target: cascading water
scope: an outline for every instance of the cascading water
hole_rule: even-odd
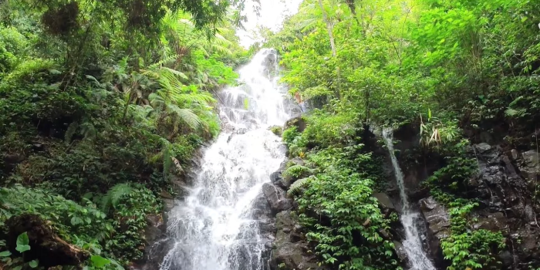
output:
[[[405,232],[405,239],[403,243],[406,253],[411,265],[411,270],[436,270],[424,251],[422,246],[421,235],[418,229],[418,225],[421,220],[420,214],[411,207],[407,197],[403,174],[394,153],[393,141],[393,133],[392,129],[386,128],[383,131],[383,136],[385,140],[391,159],[394,170],[395,177],[400,191],[400,196],[402,203],[402,213],[400,219],[403,225]]]
[[[264,242],[259,232],[258,222],[252,218],[254,201],[261,192],[262,185],[269,180],[269,175],[278,168],[285,157],[278,137],[268,130],[271,125],[283,125],[291,116],[294,106],[286,97],[286,90],[279,86],[277,74],[278,69],[277,52],[271,49],[264,49],[254,56],[252,61],[238,71],[243,85],[225,89],[219,93],[220,109],[223,131],[214,143],[206,149],[201,162],[201,168],[196,175],[184,201],[176,205],[169,214],[168,229],[169,239],[175,243],[161,264],[161,270],[266,270],[263,260]]]

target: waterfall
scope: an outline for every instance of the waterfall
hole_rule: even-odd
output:
[[[167,234],[173,245],[161,264],[161,270],[261,270],[266,269],[263,256],[265,249],[265,242],[259,231],[259,223],[254,217],[254,202],[261,192],[262,185],[269,180],[269,175],[276,170],[285,158],[285,154],[281,147],[281,139],[268,130],[271,125],[283,125],[298,109],[286,96],[286,89],[278,84],[278,65],[277,52],[272,49],[264,49],[255,55],[251,62],[239,70],[241,86],[225,88],[218,94],[220,117],[222,121],[222,132],[213,144],[204,151],[200,167],[195,176],[184,200],[176,204],[169,214]]]
[[[404,177],[394,153],[393,138],[393,131],[389,128],[385,128],[383,131],[383,135],[389,152],[394,170],[395,177],[400,191],[400,196],[402,203],[402,213],[400,219],[403,225],[405,232],[405,238],[403,245],[411,265],[411,270],[436,270],[424,251],[422,246],[421,235],[418,229],[418,225],[421,221],[420,213],[414,210],[410,205],[406,192],[406,188],[404,182]]]

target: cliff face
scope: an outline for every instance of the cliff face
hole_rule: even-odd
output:
[[[452,191],[461,198],[477,204],[468,214],[468,231],[483,230],[502,233],[504,248],[492,247],[492,255],[499,264],[493,264],[494,269],[537,269],[540,265],[540,227],[537,216],[540,211],[536,198],[540,173],[540,164],[539,153],[535,150],[506,150],[499,144],[476,143],[467,147],[466,154],[474,160],[475,172]],[[445,165],[445,157],[414,150],[419,149],[417,133],[412,129],[405,128],[395,132],[397,141],[396,148],[405,177],[408,195],[413,206],[420,210],[423,221],[419,225],[423,238],[424,248],[438,269],[446,269],[452,262],[444,258],[441,242],[453,234],[451,208],[448,203],[436,199],[438,194],[425,185],[429,177]],[[265,219],[268,224],[263,229],[268,237],[269,269],[332,269],[317,265],[318,258],[311,253],[312,248],[304,236],[305,232],[299,223],[294,211],[296,204],[287,194],[302,189],[303,179],[292,181],[281,174],[286,169],[285,161],[282,167],[271,176],[271,183],[264,185],[263,192],[266,202],[262,201],[259,206],[268,209]],[[391,172],[391,166],[388,159],[384,166],[387,182],[384,189],[372,194],[378,201],[383,213],[400,213],[401,205],[397,188]],[[389,232],[395,244],[396,254],[404,267],[408,265],[407,258],[402,246],[403,230],[401,222],[392,222],[392,228]],[[369,134],[371,138],[365,137],[366,146],[376,155],[384,157],[388,155],[386,149],[374,143],[373,134]],[[287,161],[297,164],[302,164],[303,160],[297,158]],[[417,162],[413,165],[407,160],[413,154]]]
[[[531,266],[536,267],[540,264],[539,242],[540,238],[540,227],[537,221],[537,214],[540,210],[535,200],[535,194],[537,187],[537,180],[540,173],[540,165],[537,152],[532,150],[520,153],[516,150],[512,150],[509,155],[503,151],[501,147],[481,143],[472,146],[469,150],[477,157],[478,165],[478,172],[472,178],[468,179],[466,188],[459,191],[469,198],[476,198],[479,205],[471,213],[474,223],[470,226],[475,229],[483,229],[491,231],[501,231],[506,240],[506,248],[498,256],[503,265],[503,269],[530,269]],[[450,234],[449,214],[446,208],[427,193],[427,197],[420,198],[419,203],[429,228],[431,246],[437,247],[439,241]]]
[[[540,174],[539,153],[535,150],[529,150],[519,151],[515,149],[504,150],[502,146],[497,144],[478,143],[467,147],[467,155],[476,158],[476,172],[452,192],[462,198],[478,203],[477,207],[473,208],[469,215],[471,224],[467,226],[472,230],[484,229],[493,232],[501,232],[504,237],[505,245],[504,250],[494,249],[499,253],[494,255],[501,263],[496,269],[535,269],[540,266],[540,226],[536,215],[540,210],[537,201],[538,181]],[[416,160],[423,161],[415,166],[405,165],[404,171],[411,200],[417,204],[423,214],[427,227],[425,246],[434,261],[440,269],[445,269],[451,262],[445,261],[440,245],[442,240],[452,234],[451,226],[452,222],[448,206],[436,200],[434,194],[422,185],[433,172],[444,165],[444,157],[421,156]],[[418,138],[415,133],[403,129],[400,135],[398,147],[404,153],[409,149],[417,147]],[[396,197],[391,188],[389,194],[392,199]]]

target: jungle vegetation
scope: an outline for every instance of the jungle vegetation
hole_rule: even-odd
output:
[[[40,267],[38,262],[23,262],[7,251],[5,221],[23,213],[36,213],[46,220],[63,239],[91,253],[91,259],[85,262],[86,269],[119,269],[142,257],[146,216],[162,212],[161,197],[171,196],[199,147],[220,133],[214,92],[236,80],[234,68],[248,60],[250,53],[263,46],[280,50],[283,78],[292,95],[298,93],[314,108],[305,118],[308,127],[302,133],[294,128],[283,131],[283,139],[289,148],[290,157],[305,159],[305,165],[291,165],[286,172],[294,178],[306,178],[289,194],[296,199],[301,222],[320,262],[337,269],[400,269],[400,263],[395,260],[393,243],[381,235],[398,217],[384,215],[371,194],[382,189],[381,163],[362,137],[367,126],[416,126],[422,140],[417,153],[431,153],[446,157],[447,163],[426,182],[434,194],[452,210],[452,235],[442,242],[444,256],[450,263],[449,269],[499,269],[495,249],[505,246],[502,234],[469,228],[469,213],[476,205],[474,200],[460,195],[459,186],[475,171],[464,149],[472,142],[480,141],[487,131],[503,146],[519,149],[536,149],[540,115],[540,1],[526,0],[304,0],[298,13],[287,19],[281,32],[264,31],[265,42],[248,50],[240,47],[234,30],[242,21],[240,1],[136,0],[7,0],[0,2],[0,261],[9,268]],[[28,245],[27,236],[21,235],[17,247],[22,254]],[[309,213],[325,215],[329,222],[314,218]]]

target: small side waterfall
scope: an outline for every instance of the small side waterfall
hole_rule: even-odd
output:
[[[394,152],[393,139],[393,133],[392,129],[386,128],[383,131],[383,137],[385,140],[391,159],[394,170],[395,177],[400,191],[400,196],[402,203],[402,213],[400,219],[403,225],[405,232],[405,239],[403,243],[406,253],[411,265],[411,270],[436,270],[424,251],[422,245],[421,236],[417,226],[421,219],[420,213],[415,211],[410,205],[406,192],[406,188],[404,182],[404,177]]]
[[[268,129],[273,125],[282,125],[290,118],[294,110],[300,109],[286,98],[286,90],[278,84],[278,71],[277,51],[270,49],[265,49],[257,53],[249,64],[238,71],[243,85],[225,89],[219,93],[220,108],[223,130],[215,142],[205,150],[201,163],[201,168],[197,173],[185,199],[174,207],[169,214],[168,229],[169,240],[175,244],[165,257],[161,265],[161,270],[262,270],[266,269],[263,256],[266,242],[260,232],[259,223],[254,217],[256,210],[253,205],[265,182],[270,181],[269,175],[279,167],[285,156],[280,139]]]

